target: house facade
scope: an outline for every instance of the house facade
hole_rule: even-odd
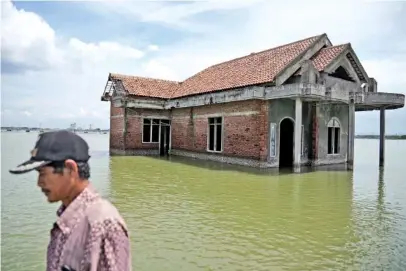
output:
[[[298,167],[302,165],[318,165],[347,163],[352,165],[354,156],[355,111],[380,110],[381,116],[380,160],[384,161],[385,110],[404,107],[404,94],[377,92],[377,81],[367,74],[349,43],[333,46],[326,33],[211,66],[181,82],[110,73],[101,100],[110,102],[110,154],[115,155],[176,155],[258,167]]]

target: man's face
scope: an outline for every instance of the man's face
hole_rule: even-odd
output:
[[[62,172],[55,172],[55,168],[49,166],[45,166],[38,170],[39,175],[38,178],[38,185],[41,189],[44,194],[46,195],[48,202],[57,202],[67,198],[68,197],[73,185],[71,177],[69,173],[65,168]]]

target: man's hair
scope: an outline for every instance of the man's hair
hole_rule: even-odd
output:
[[[88,163],[89,162],[75,162],[77,163],[79,178],[83,180],[86,180],[90,178],[90,167]],[[54,168],[54,173],[57,173],[62,174],[64,167],[64,162],[54,162],[49,165],[50,166]]]

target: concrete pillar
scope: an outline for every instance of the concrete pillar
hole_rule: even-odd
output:
[[[385,108],[383,107],[381,108],[380,109],[380,135],[379,154],[379,166],[384,166],[385,147]]]
[[[295,105],[295,133],[294,140],[295,138],[294,147],[294,167],[298,169],[299,167],[300,169],[301,157],[301,136],[302,116],[302,102],[301,98],[296,98]]]
[[[350,169],[352,169],[353,164],[354,160],[354,148],[355,128],[355,105],[354,101],[351,101],[349,105],[349,112],[348,131],[348,141],[347,160],[347,165],[348,163]]]
[[[259,152],[260,161],[267,161],[268,156],[269,152],[268,153],[269,131],[269,105],[268,101],[259,101],[260,107],[260,113],[258,114],[259,128],[258,126],[259,138],[260,138],[259,143],[260,148]]]

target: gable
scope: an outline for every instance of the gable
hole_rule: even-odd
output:
[[[358,58],[353,50],[349,44],[348,47],[325,67],[324,72],[328,73],[331,76],[342,78],[347,76],[344,74],[344,70],[352,80],[349,81],[362,82],[367,82],[369,77],[368,76]]]
[[[329,74],[331,76],[337,78],[343,79],[343,80],[355,82],[356,80],[350,74],[343,66],[338,66],[335,71]]]

